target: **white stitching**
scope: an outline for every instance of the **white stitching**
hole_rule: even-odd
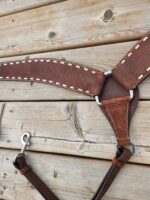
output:
[[[121,62],[122,64],[125,63],[125,60],[122,60]]]
[[[143,40],[144,43],[149,37],[146,36]]]
[[[150,71],[150,67],[149,66],[146,70],[147,72]]]
[[[44,62],[44,61],[48,62],[52,61],[49,59],[45,60],[41,59],[36,59],[32,60],[27,60],[17,61],[5,63],[2,64],[5,65],[5,66],[9,64],[11,65],[23,63],[29,62],[27,63],[36,62]],[[11,79],[26,80],[34,80],[38,81],[42,80],[40,78],[26,77],[4,77],[7,79]],[[87,71],[91,70],[92,75],[93,74],[96,74],[96,71],[89,69],[83,66],[82,70]],[[83,89],[79,88],[76,90],[86,93],[90,93],[90,91],[89,90],[83,91]],[[51,80],[42,79],[43,82],[49,81],[47,82],[52,83],[54,82]],[[65,64],[65,62],[64,61],[60,61],[60,64]],[[73,64],[72,63],[68,63],[68,66],[73,66]],[[77,65],[74,66],[77,68],[81,68],[81,66]],[[55,63],[59,62],[57,60],[53,60],[54,64]],[[56,85],[60,85],[60,83],[59,82],[55,82]],[[66,84],[62,84],[63,87],[67,87],[67,85]],[[71,89],[76,89],[72,86],[70,86]],[[0,79],[4,79],[5,78],[1,76]],[[1,67],[1,63],[0,65]]]
[[[75,67],[79,69],[81,67],[77,65]]]
[[[128,55],[129,58],[132,54],[132,53],[131,51]]]
[[[137,50],[140,46],[141,45],[138,45],[134,48]]]
[[[139,80],[143,78],[144,75],[142,73],[138,78]]]

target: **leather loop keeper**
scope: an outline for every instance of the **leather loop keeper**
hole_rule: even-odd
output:
[[[25,175],[25,173],[27,173],[30,169],[31,171],[31,167],[29,166],[25,166],[24,168],[20,169],[20,173],[23,175]]]
[[[112,160],[113,165],[114,164],[115,165],[119,168],[125,167],[123,166],[126,164],[120,161],[115,158]]]

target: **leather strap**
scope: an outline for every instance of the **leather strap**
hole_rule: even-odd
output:
[[[130,89],[136,88],[138,84],[146,78],[150,73],[150,32],[149,32],[134,46],[118,64],[113,70],[112,72],[112,76],[125,88],[129,90]]]
[[[6,62],[0,63],[0,80],[7,80],[26,81],[39,82],[47,84],[49,84],[61,87],[84,94],[88,95],[93,97],[99,95],[103,87],[104,81],[105,81],[105,77],[104,73],[94,69],[78,64],[64,60],[53,59],[47,58],[48,59],[42,58],[39,59],[37,58],[35,59],[25,60]]]
[[[130,102],[131,100],[129,96],[125,96],[125,97],[116,98],[108,100],[103,100],[102,103],[103,108],[107,114],[107,115],[112,126],[116,135],[117,142],[119,146],[125,146],[130,145],[129,128],[129,116]]]
[[[47,186],[36,174],[29,165],[28,165],[24,154],[20,153],[19,153],[15,159],[13,163],[15,167],[19,170],[21,174],[25,176],[32,185],[34,185],[34,186],[44,198],[44,199],[49,200],[59,200],[56,196]]]
[[[131,151],[125,148],[121,147],[117,150],[116,157],[112,160],[112,164],[100,185],[98,189],[94,195],[91,200],[101,200],[102,198],[109,188],[111,184],[115,178],[122,167],[127,163],[131,156]],[[36,174],[32,169],[31,166],[28,165],[25,156],[25,154],[21,153],[19,153],[16,157],[13,163],[16,169],[18,169],[22,175],[24,175],[28,180],[39,192],[43,197],[44,199],[49,200],[59,200],[56,196],[47,186]]]
[[[110,168],[102,181],[98,189],[91,200],[101,200],[104,195],[107,191],[115,178],[119,172],[122,167],[128,162],[131,156],[131,151],[126,148],[119,148],[116,154],[116,157],[112,160],[112,164]]]

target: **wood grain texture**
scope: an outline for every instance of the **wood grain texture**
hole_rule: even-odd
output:
[[[89,200],[93,194],[96,190],[100,182],[104,176],[110,165],[110,162],[100,160],[79,158],[75,157],[55,155],[36,153],[28,153],[28,161],[32,166],[35,171],[48,185],[58,196],[62,200]],[[150,192],[149,188],[150,176],[150,170],[148,166],[135,165],[129,164],[124,167],[113,183],[111,187],[103,199],[104,200],[149,200]],[[10,200],[44,200],[29,183],[26,179],[17,172],[12,164],[13,159],[17,152],[17,151],[0,150],[0,163],[2,163],[0,166],[0,198]]]
[[[1,44],[0,49],[0,56],[3,57],[13,55],[23,54],[55,50],[69,48],[81,47],[89,45],[95,45],[136,39],[140,37],[145,33],[150,30],[150,23],[149,25],[150,18],[148,14],[144,14],[150,12],[150,5],[149,0],[128,0],[124,1],[116,0],[115,1],[109,0],[104,1],[94,0],[90,1],[70,0],[71,1],[66,1],[56,4],[49,5],[45,7],[42,7],[6,16],[0,18],[0,40]],[[109,10],[112,14],[108,14]]]
[[[0,16],[8,15],[14,13],[24,11],[30,9],[36,8],[42,6],[54,3],[62,1],[62,0],[34,0],[27,1],[25,0],[1,0],[0,3]]]
[[[95,102],[34,102],[12,102],[10,103],[1,103],[1,123],[0,146],[4,148],[20,148],[20,138],[23,131],[30,131],[32,134],[32,144],[29,149],[36,151],[49,152],[81,156],[110,159],[115,155],[116,146],[115,148],[116,141],[113,130],[98,106],[97,106]],[[133,162],[140,163],[150,164],[150,133],[149,135],[150,126],[149,122],[150,118],[149,114],[150,112],[150,102],[140,102],[137,110],[133,118],[130,131],[131,133],[131,138],[136,147],[136,152],[131,161]]]
[[[116,65],[122,58],[126,53],[136,42],[136,41],[132,42],[127,42],[114,44],[97,46],[93,47],[82,48],[70,50],[57,51],[53,52],[37,54],[21,56],[2,58],[1,57],[0,62],[6,62],[11,60],[24,59],[39,57],[62,58],[94,68],[102,71],[106,71],[115,67]],[[0,81],[0,100],[4,101],[13,100],[66,100],[73,99],[71,100],[91,99],[89,97],[57,87],[42,84],[32,83],[15,82],[11,81],[4,82]],[[150,77],[140,84],[140,99],[150,99],[150,92],[149,87],[150,81]]]

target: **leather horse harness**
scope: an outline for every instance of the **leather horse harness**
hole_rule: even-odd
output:
[[[97,103],[104,113],[111,125],[115,133],[117,141],[117,150],[115,158],[112,160],[112,164],[97,190],[91,200],[101,200],[120,170],[128,161],[134,152],[134,146],[130,140],[129,128],[131,119],[138,103],[139,95],[137,86],[150,74],[150,31],[128,52],[112,71],[108,71],[104,73],[94,69],[62,59],[62,60],[46,58],[41,58],[13,61],[0,63],[0,80],[29,81],[54,85],[87,95],[95,98]],[[27,163],[24,152],[29,143],[30,137],[30,133],[27,133],[22,136],[23,148],[14,160],[14,166],[21,172],[46,200],[58,200],[58,198],[37,175]]]

